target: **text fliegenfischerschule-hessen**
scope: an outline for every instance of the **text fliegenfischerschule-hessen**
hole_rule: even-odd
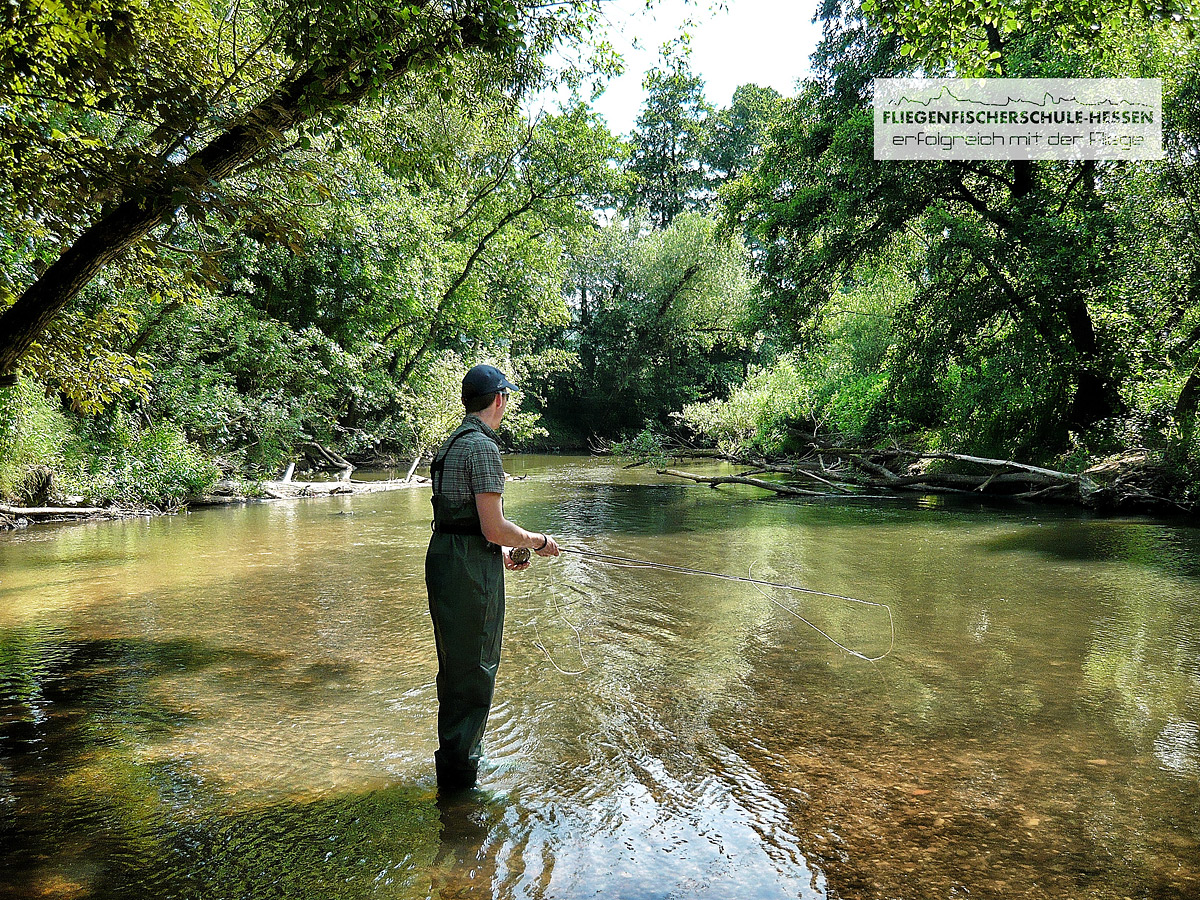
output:
[[[1154,112],[1141,110],[1107,110],[1086,112],[1082,110],[1054,111],[1032,110],[914,110],[892,111],[882,112],[882,124],[986,124],[990,125],[1021,124],[1086,124],[1090,125],[1107,124],[1154,124]]]

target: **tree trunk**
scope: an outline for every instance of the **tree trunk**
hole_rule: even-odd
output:
[[[137,202],[128,201],[87,229],[74,244],[25,291],[15,304],[0,317],[0,373],[14,372],[21,357],[45,330],[61,309],[112,260],[131,247],[164,220],[169,204],[160,201],[141,208]]]
[[[307,117],[300,112],[301,100],[315,87],[323,87],[327,95],[347,74],[343,71],[323,82],[311,72],[286,85],[255,107],[245,118],[190,158],[167,171],[139,197],[130,197],[99,218],[30,286],[0,320],[0,372],[14,371],[20,358],[65,305],[106,266],[164,222],[177,205],[179,192],[190,192],[210,182],[221,181],[279,139],[282,133]]]
[[[142,351],[147,343],[152,339],[158,328],[168,316],[183,306],[183,302],[175,299],[165,304],[156,316],[144,325],[126,353],[130,356],[135,356]]]
[[[1173,418],[1184,434],[1190,437],[1195,428],[1197,412],[1200,407],[1200,362],[1192,368],[1182,388],[1173,412]]]
[[[1076,293],[1066,296],[1063,310],[1076,359],[1076,388],[1067,417],[1068,424],[1083,429],[1120,411],[1120,403],[1110,377],[1100,367],[1100,349],[1092,318],[1084,297]]]
[[[402,370],[399,366],[399,354],[397,353],[390,368],[390,373],[393,377],[394,382],[398,385],[404,385],[415,369],[417,365],[427,352],[433,347],[436,337],[433,330],[436,326],[436,322],[432,322],[430,333],[405,364]]]

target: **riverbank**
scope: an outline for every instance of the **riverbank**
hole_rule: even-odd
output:
[[[41,523],[111,520],[167,515],[189,508],[374,493],[420,487],[429,483],[429,479],[414,475],[411,479],[326,481],[276,481],[246,482],[227,480],[217,482],[211,491],[173,509],[152,507],[64,505],[60,506],[26,507],[0,505],[0,531],[15,530]]]
[[[1020,462],[944,452],[923,452],[892,446],[885,449],[813,444],[809,452],[799,457],[762,458],[712,449],[687,449],[640,455],[634,465],[671,460],[680,464],[689,459],[719,460],[742,468],[737,474],[705,475],[656,465],[657,474],[718,487],[724,484],[742,484],[783,496],[814,497],[861,496],[864,491],[887,494],[940,494],[1074,506],[1094,512],[1117,514],[1177,515],[1194,513],[1200,506],[1200,486],[1186,473],[1144,450],[1134,450],[1098,461],[1074,473]]]
[[[1134,452],[1102,461],[1078,473],[1062,472],[1012,461],[948,454],[838,447],[824,447],[802,458],[765,459],[729,454],[713,449],[678,448],[656,461],[672,460],[672,467],[654,467],[665,480],[683,479],[710,485],[743,484],[788,497],[863,497],[865,492],[884,494],[951,494],[981,499],[1076,507],[1093,513],[1174,516],[1196,512],[1200,488],[1146,452]],[[0,532],[44,523],[125,519],[173,514],[183,509],[385,492],[429,485],[429,479],[412,473],[409,477],[383,480],[274,480],[258,482],[224,479],[200,496],[173,507],[117,505],[89,506],[83,498],[60,506],[27,507],[0,505]],[[690,461],[723,462],[740,468],[736,474],[699,474],[679,469]],[[645,457],[631,466],[651,463]]]

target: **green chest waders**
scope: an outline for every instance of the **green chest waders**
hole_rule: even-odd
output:
[[[433,530],[426,558],[425,573],[439,665],[437,679],[439,748],[435,756],[438,784],[445,789],[471,788],[476,780],[484,732],[491,705],[500,657],[504,610],[504,570],[499,548],[484,539],[473,496],[454,503],[441,493],[443,471],[452,447],[461,437],[479,428],[467,426],[451,437],[445,452],[431,463],[434,517]]]

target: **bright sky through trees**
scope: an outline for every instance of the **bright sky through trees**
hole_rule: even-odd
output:
[[[659,60],[659,46],[677,36],[689,17],[697,24],[688,30],[691,35],[691,68],[704,79],[706,98],[717,108],[728,105],[736,87],[747,82],[774,88],[787,97],[795,93],[795,82],[809,74],[809,58],[820,37],[820,27],[813,22],[816,0],[729,0],[726,10],[712,8],[710,3],[662,0],[647,11],[645,0],[614,0],[609,7],[610,40],[625,59],[626,73],[614,80],[595,104],[615,133],[626,134],[632,129],[642,102],[642,78]]]

